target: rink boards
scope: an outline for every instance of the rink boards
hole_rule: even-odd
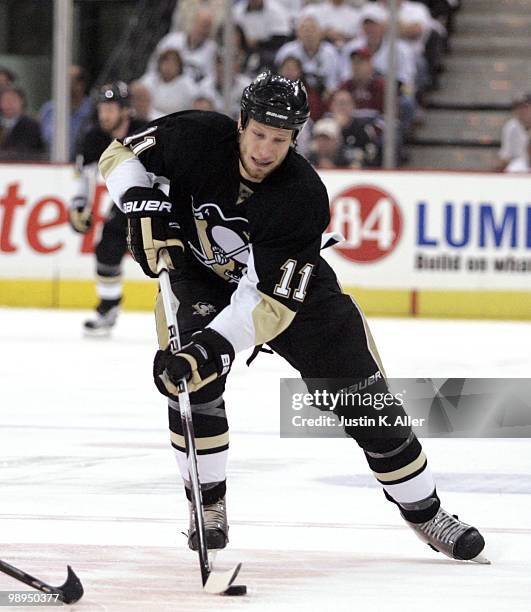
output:
[[[320,172],[332,202],[330,230],[341,233],[346,240],[323,252],[336,271],[345,290],[353,294],[369,314],[531,319],[531,198],[529,194],[529,175],[511,175],[480,173],[388,171],[336,171]],[[71,230],[67,221],[67,208],[74,189],[73,168],[66,165],[32,164],[0,164],[0,305],[56,307],[91,307],[95,301],[93,248],[110,200],[102,183],[94,187],[92,198],[97,224],[86,236],[80,236]],[[125,307],[131,309],[151,309],[156,288],[154,282],[145,278],[137,265],[128,256],[125,265]]]

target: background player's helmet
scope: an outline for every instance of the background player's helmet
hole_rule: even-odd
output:
[[[258,122],[280,128],[295,130],[296,134],[302,129],[309,116],[309,107],[306,89],[301,81],[291,81],[284,77],[267,71],[258,75],[255,79],[243,92],[241,100],[241,124],[244,129],[250,117]]]
[[[98,103],[105,102],[116,102],[122,106],[130,106],[130,98],[128,86],[124,81],[117,81],[112,83],[106,84],[101,87],[98,93],[97,100]]]

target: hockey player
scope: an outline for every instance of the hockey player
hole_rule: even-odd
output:
[[[181,304],[177,315],[184,348],[176,355],[170,354],[160,302],[156,307],[160,348],[154,360],[154,379],[158,390],[169,398],[170,436],[189,500],[190,496],[185,446],[178,408],[177,383],[185,376],[188,380],[198,452],[199,474],[202,486],[208,548],[222,548],[227,544],[228,528],[225,500],[228,427],[223,396],[226,378],[236,353],[265,343],[296,368],[305,379],[326,379],[328,390],[336,390],[362,379],[373,392],[387,389],[377,352],[361,311],[349,296],[342,293],[333,270],[319,253],[333,238],[323,233],[329,224],[329,204],[326,189],[315,171],[295,150],[297,136],[310,114],[304,85],[267,72],[258,76],[243,92],[239,123],[213,112],[185,111],[153,121],[146,130],[111,144],[99,162],[111,194],[128,216],[130,249],[147,276],[156,277],[156,260],[161,249],[167,250],[172,268],[172,288]],[[388,499],[396,504],[408,525],[430,546],[452,558],[480,560],[485,541],[477,530],[443,510],[421,444],[408,426],[396,427],[392,435],[385,436],[377,425],[361,438],[354,427],[345,427],[348,434],[355,438]],[[193,515],[188,536],[190,549],[198,548]],[[401,406],[392,404],[382,414],[405,415]],[[164,180],[169,183],[168,195],[154,185]]]
[[[71,202],[69,217],[71,227],[77,232],[84,234],[91,228],[93,221],[90,193],[95,184],[98,172],[97,163],[102,153],[114,138],[124,137],[142,127],[145,123],[131,117],[129,93],[127,85],[121,81],[102,86],[99,92],[97,102],[98,123],[86,133],[76,160],[77,172],[77,184],[76,193]],[[84,332],[91,335],[100,335],[107,334],[116,322],[122,295],[121,266],[122,259],[127,250],[126,238],[127,228],[127,219],[117,206],[113,205],[104,223],[100,240],[95,250],[96,260],[97,290],[99,301],[94,318],[87,320],[84,324]]]

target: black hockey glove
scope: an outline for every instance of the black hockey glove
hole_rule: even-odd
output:
[[[220,334],[211,328],[206,328],[193,334],[191,342],[185,346],[173,356],[168,348],[157,351],[154,361],[153,372],[155,384],[160,392],[166,396],[176,396],[179,392],[178,384],[184,377],[188,382],[188,392],[194,392],[219,377],[229,373],[235,355],[233,345]]]
[[[79,195],[81,196],[76,196],[72,199],[69,211],[69,223],[73,230],[81,234],[85,234],[91,227],[93,222],[93,217],[92,212],[86,197]]]
[[[122,199],[122,209],[128,218],[128,246],[134,259],[139,264],[146,275],[153,278],[157,277],[157,263],[158,255],[161,249],[166,249],[170,259],[167,263],[170,269],[176,269],[183,260],[184,246],[180,238],[180,231],[172,222],[172,209],[173,205],[162,191],[156,188],[134,187],[127,190]]]

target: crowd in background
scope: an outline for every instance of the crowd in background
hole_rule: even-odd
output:
[[[233,7],[236,45],[228,114],[237,119],[242,89],[263,69],[269,68],[291,79],[302,79],[309,93],[311,118],[298,140],[298,150],[317,166],[345,168],[379,167],[382,163],[385,89],[389,47],[388,26],[389,13],[388,0],[325,0],[309,3],[299,0],[238,0]],[[138,119],[148,121],[163,115],[191,108],[224,112],[222,23],[224,3],[219,0],[179,0],[169,33],[160,40],[148,62],[145,73],[130,84],[132,109]],[[421,114],[425,94],[438,88],[444,54],[448,47],[459,0],[398,0],[399,36],[395,49],[397,72],[397,113],[399,121],[396,137],[398,163],[406,158],[405,144]],[[53,131],[53,102],[46,103],[35,118],[26,115],[24,91],[17,85],[15,74],[0,67],[0,157],[47,158]],[[94,115],[94,106],[88,94],[88,79],[82,67],[71,66],[71,159],[75,158],[76,144]],[[503,143],[499,170],[511,169],[514,158],[525,159],[528,153],[530,100],[516,102],[511,127],[504,130],[503,138],[508,141],[519,140],[518,147]]]
[[[507,120],[503,127],[501,137],[501,147],[499,153],[499,164],[496,170],[501,171],[518,173],[520,172],[531,172],[531,93],[526,93],[516,97],[513,101],[511,118]]]

